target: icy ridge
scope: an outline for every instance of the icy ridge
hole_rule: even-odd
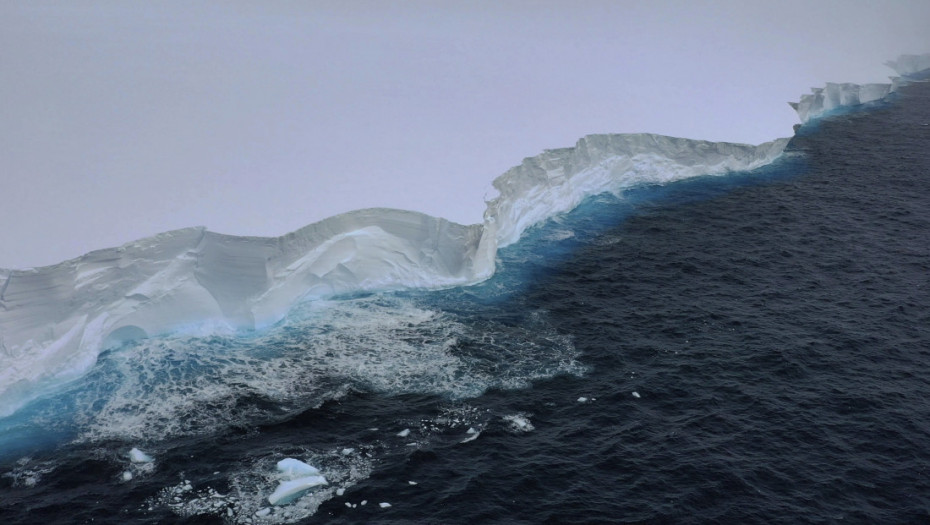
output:
[[[100,250],[56,265],[35,269],[3,271],[0,296],[0,416],[7,416],[32,399],[86,373],[102,350],[126,340],[174,332],[204,334],[261,328],[279,321],[295,304],[303,300],[359,291],[446,287],[477,282],[494,270],[478,254],[482,225],[466,226],[414,212],[385,209],[367,209],[334,216],[278,238],[240,237],[215,233],[200,227],[167,232],[115,248]]]
[[[579,140],[575,147],[549,150],[540,155],[525,159],[522,164],[508,171],[492,183],[500,195],[488,202],[485,217],[485,232],[493,232],[497,247],[503,247],[516,242],[527,228],[559,213],[570,211],[588,196],[609,192],[617,194],[632,187],[648,184],[662,184],[696,176],[750,170],[770,163],[781,154],[790,139],[782,138],[756,146],[742,144],[694,140],[650,134],[610,134],[587,136]]]
[[[494,274],[497,249],[517,241],[527,228],[574,208],[586,197],[605,192],[617,193],[637,185],[666,183],[694,176],[754,169],[774,161],[789,142],[783,138],[756,146],[683,139],[651,134],[614,134],[585,136],[573,147],[545,151],[500,176],[492,183],[500,195],[488,201],[483,223],[466,226],[415,212],[386,209],[359,210],[329,218],[280,237],[241,237],[215,233],[199,227],[168,232],[113,248],[100,250],[48,267],[19,270],[0,269],[0,417],[11,414],[31,400],[85,374],[94,364],[101,351],[122,341],[175,332],[200,334],[259,329],[280,321],[298,302],[353,292],[441,288],[478,283]],[[812,99],[803,99],[802,123],[822,113],[827,104],[851,105],[887,96],[885,88],[830,83]],[[898,58],[894,68],[909,75],[925,71],[930,55]]]
[[[896,60],[884,63],[894,70],[899,76],[891,78],[891,83],[872,83],[868,84],[840,83],[827,83],[821,88],[811,88],[811,94],[801,95],[799,102],[788,102],[797,113],[802,124],[805,124],[839,108],[851,107],[883,100],[902,86],[930,70],[930,53],[921,55],[902,55]]]

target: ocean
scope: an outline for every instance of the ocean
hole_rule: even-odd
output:
[[[40,400],[0,422],[0,519],[1,523],[515,523],[910,523],[930,521],[930,289],[930,82],[914,82],[882,102],[828,116],[801,127],[779,160],[758,170],[630,189],[620,196],[599,195],[527,232],[519,242],[500,250],[497,274],[481,284],[442,290],[353,295],[304,304],[266,332],[229,336],[148,338],[106,351],[89,374],[58,394]],[[289,457],[316,467],[328,482],[298,494],[288,505],[270,505],[268,498],[286,479],[275,465]]]

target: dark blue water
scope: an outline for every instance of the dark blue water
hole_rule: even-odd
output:
[[[361,296],[321,311],[306,311],[261,338],[158,341],[108,354],[84,385],[40,407],[10,430],[29,436],[55,436],[0,454],[0,523],[916,523],[930,521],[930,84],[918,83],[903,89],[893,102],[803,127],[781,162],[754,173],[695,180],[591,200],[502,252],[500,274],[479,286],[436,292]],[[275,486],[274,461],[293,456],[318,465],[332,484],[292,505],[272,509],[264,499]],[[133,465],[125,457],[137,445],[157,458],[153,464]]]

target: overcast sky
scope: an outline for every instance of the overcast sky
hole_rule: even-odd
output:
[[[902,54],[930,52],[930,1],[669,1],[265,2],[6,1],[0,2],[0,267],[17,268],[50,264],[167,230],[202,224],[217,232],[245,235],[279,235],[334,214],[364,207],[393,207],[416,210],[464,223],[480,222],[490,181],[525,158],[548,148],[571,146],[585,134],[647,132],[702,139],[758,143],[791,134],[797,118],[786,102],[827,81],[882,82],[893,72],[881,64]]]

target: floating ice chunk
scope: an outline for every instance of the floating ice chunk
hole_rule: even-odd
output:
[[[367,500],[362,500],[360,503],[361,506],[365,506],[367,504]]]
[[[122,475],[122,479],[125,481],[129,481],[132,480],[133,476],[131,472],[129,471],[125,471]]]
[[[577,399],[577,402],[582,403],[584,403],[588,401],[588,398],[582,396]]]
[[[271,512],[271,508],[266,507],[259,510],[255,513],[255,516],[260,517],[264,517],[268,516]]]
[[[470,433],[470,435],[459,442],[462,443],[467,443],[473,441],[479,437],[480,433],[481,432],[475,431],[474,433]],[[474,429],[469,429],[472,430]]]
[[[128,453],[130,461],[133,463],[149,463],[153,461],[153,458],[147,454],[143,452],[137,448],[132,448]]]
[[[414,481],[408,481],[408,484],[411,485],[417,485],[418,483]]]
[[[386,502],[382,502],[378,504],[382,508],[387,508],[391,507],[391,504]]]
[[[410,434],[410,430],[411,429],[407,428],[398,433],[397,434],[398,437],[406,437]]]
[[[288,477],[289,479],[293,479],[320,475],[320,472],[317,468],[299,460],[292,458],[285,458],[277,463],[277,470]]]
[[[635,398],[639,399],[641,396],[637,391],[633,391],[631,395]]]
[[[474,428],[474,427],[470,427],[466,432],[468,434],[475,434],[479,432]]]
[[[343,488],[338,488],[336,491],[336,495],[339,496],[343,496],[345,492],[345,489]]]
[[[278,487],[268,498],[269,503],[273,505],[282,505],[290,502],[297,498],[304,492],[314,487],[328,484],[327,480],[322,476],[310,476],[287,481],[281,482]]]

